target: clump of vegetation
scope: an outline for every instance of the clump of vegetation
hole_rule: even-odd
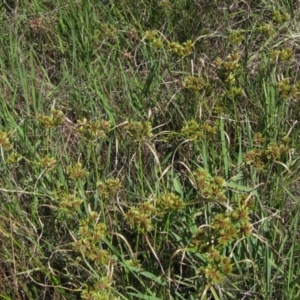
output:
[[[300,268],[296,258],[300,255],[299,238],[299,105],[300,85],[297,40],[299,29],[300,5],[294,1],[273,1],[271,7],[267,2],[239,1],[228,4],[218,1],[70,1],[5,1],[0,6],[0,166],[2,174],[0,182],[1,203],[0,224],[0,298],[7,299],[188,299],[299,299]]]

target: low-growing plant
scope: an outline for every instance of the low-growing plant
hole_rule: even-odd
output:
[[[1,206],[0,227],[0,298],[7,299],[217,299],[299,299],[300,270],[297,261],[300,251],[298,244],[299,218],[299,71],[297,44],[300,7],[295,1],[236,1],[230,4],[218,1],[82,1],[4,1],[0,6],[0,164],[2,175],[0,181]]]

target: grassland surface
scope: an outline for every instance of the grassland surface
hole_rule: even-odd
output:
[[[300,299],[299,187],[300,145],[299,141],[300,93],[299,65],[300,57],[300,1],[284,0],[263,1],[169,0],[138,1],[130,0],[3,0],[0,7],[0,299],[12,300],[53,299],[195,300],[214,299],[293,300]]]

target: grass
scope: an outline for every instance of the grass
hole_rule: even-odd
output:
[[[296,1],[238,1],[228,4],[223,1],[138,1],[126,0],[116,1],[6,0],[0,7],[0,166],[2,174],[0,181],[1,204],[0,225],[0,299],[271,299],[300,300],[299,233],[299,99],[300,92],[298,47],[300,6]]]

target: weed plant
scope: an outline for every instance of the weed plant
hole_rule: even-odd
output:
[[[186,299],[190,300],[203,299],[300,299],[299,192],[299,145],[300,87],[299,68],[300,6],[298,1],[284,0],[265,1],[167,0],[158,1],[32,0],[4,1],[0,5],[0,190],[0,299],[83,299],[87,300],[120,299]]]

